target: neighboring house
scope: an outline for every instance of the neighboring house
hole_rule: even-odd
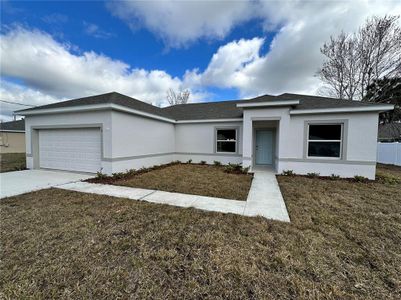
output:
[[[26,151],[25,146],[25,120],[19,120],[17,121],[13,121],[0,123],[0,153],[23,153]]]
[[[379,125],[378,134],[378,141],[381,142],[401,142],[401,123],[391,123],[387,124],[381,124]]]
[[[108,174],[125,170],[167,163],[176,160],[185,161],[192,159],[195,163],[204,160],[211,164],[215,160],[224,163],[241,163],[245,166],[271,166],[278,172],[289,170],[302,174],[314,172],[324,175],[336,174],[345,177],[360,175],[373,179],[375,175],[378,122],[378,112],[394,109],[392,105],[361,102],[292,94],[273,96],[267,95],[247,100],[188,104],[160,108],[114,92],[106,94],[67,101],[19,111],[26,119],[27,168],[43,168],[92,172],[101,171]]]

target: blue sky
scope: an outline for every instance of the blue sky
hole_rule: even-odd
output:
[[[396,13],[401,11],[399,1],[364,1],[319,3],[315,1],[280,2],[276,1],[221,1],[217,2],[125,1],[7,1],[1,1],[1,77],[0,98],[5,100],[36,105],[115,90],[155,105],[166,105],[165,94],[168,88],[191,90],[191,101],[215,101],[289,92],[316,94],[321,86],[315,74],[322,61],[319,48],[329,37],[343,29],[347,31],[355,30],[365,18],[375,14]],[[2,119],[7,118],[12,108],[2,105]]]

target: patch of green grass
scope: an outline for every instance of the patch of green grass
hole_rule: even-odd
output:
[[[222,299],[400,299],[401,215],[401,185],[375,182],[369,184],[340,180],[326,180],[296,176],[279,176],[278,180],[291,218],[291,224],[236,215],[209,212],[97,195],[51,189],[0,200],[1,221],[0,226],[0,298],[9,299],[40,298],[105,299],[127,298],[142,299]],[[401,169],[391,173],[401,178]]]
[[[24,153],[4,153],[0,154],[0,173],[3,172],[7,172],[11,171],[22,170],[26,168],[26,154]]]

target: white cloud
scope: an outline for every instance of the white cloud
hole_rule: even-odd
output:
[[[220,47],[213,56],[208,66],[204,72],[200,73],[198,69],[187,71],[184,77],[184,83],[188,86],[195,86],[199,87],[212,86],[216,86],[220,88],[236,88],[244,92],[248,86],[252,86],[253,75],[246,71],[261,62],[264,58],[259,56],[260,50],[264,42],[264,38],[254,38],[249,40],[242,39],[238,41],[234,41]]]
[[[102,29],[97,25],[95,24],[84,21],[83,23],[84,29],[85,34],[86,34],[95,38],[102,39],[106,39],[110,38],[114,36],[113,34]]]
[[[66,15],[58,13],[54,13],[47,15],[43,17],[42,16],[42,21],[49,24],[62,24],[68,22],[69,18]]]
[[[1,62],[0,67],[2,76],[16,78],[22,81],[24,85],[56,99],[79,97],[113,91],[117,91],[133,97],[159,105],[164,105],[167,88],[179,89],[181,85],[180,79],[176,78],[161,70],[149,70],[132,68],[125,63],[94,52],[88,52],[78,53],[73,46],[57,42],[49,35],[41,31],[33,30],[33,31],[18,27],[1,35],[1,46],[0,50]],[[10,86],[3,83],[3,94],[6,90],[10,91]]]
[[[123,62],[92,51],[81,52],[76,46],[56,41],[53,37],[41,31],[24,29],[20,27],[10,29],[1,35],[0,46],[0,69],[2,77],[0,95],[4,100],[11,99],[41,104],[62,99],[79,97],[113,91],[117,91],[139,99],[164,106],[167,89],[191,88],[191,101],[199,101],[210,98],[207,87],[237,88],[241,97],[248,97],[266,93],[273,94],[288,92],[313,94],[321,85],[315,74],[321,64],[323,57],[318,50],[325,41],[342,30],[355,31],[367,17],[374,15],[401,14],[401,3],[390,1],[375,2],[369,1],[327,1],[323,2],[311,1],[267,1],[201,2],[191,1],[178,3],[169,1],[131,2],[124,1],[110,4],[110,8],[132,26],[143,25],[162,37],[169,45],[181,46],[201,38],[222,38],[236,25],[251,18],[258,18],[266,31],[278,30],[270,46],[265,44],[268,39],[262,36],[251,39],[242,39],[221,45],[211,59],[206,69],[202,70],[196,68],[186,71],[183,78],[174,77],[163,70],[146,70],[133,67]],[[6,78],[17,78],[21,84],[10,83]]]
[[[183,46],[200,38],[215,39],[220,39],[225,37],[234,26],[251,18],[253,10],[250,0],[245,0],[229,1],[225,0],[215,1],[199,1],[194,0],[182,1],[172,1],[168,0],[154,1],[126,1],[111,1],[106,5],[112,13],[122,19],[134,30],[143,26],[160,36],[170,46],[176,47]]]
[[[347,2],[287,2],[279,3],[270,1],[259,3],[259,13],[265,16],[264,26],[269,29],[280,27],[269,48],[268,53],[260,54],[263,43],[261,38],[246,40],[234,41],[220,47],[205,71],[194,70],[186,73],[186,81],[200,85],[216,85],[220,87],[237,88],[241,96],[248,97],[266,93],[275,94],[286,92],[313,94],[321,87],[321,83],[315,75],[322,62],[323,58],[319,50],[323,43],[332,35],[336,35],[342,30],[350,32],[355,31],[369,16],[390,13],[394,14],[401,13],[401,4],[396,5],[388,2],[381,5],[367,1],[355,3]]]
[[[65,98],[59,98],[50,96],[39,91],[22,86],[14,83],[8,82],[4,80],[0,80],[0,100],[10,101],[9,102],[25,104],[30,106],[19,105],[6,102],[0,102],[1,113],[0,116],[0,120],[5,121],[9,121],[13,119],[13,112],[17,110],[25,109],[33,106],[37,106],[59,101],[66,100]]]

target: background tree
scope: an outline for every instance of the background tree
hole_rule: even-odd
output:
[[[380,103],[394,104],[395,106],[394,111],[386,112],[380,114],[380,123],[401,122],[401,77],[393,78],[388,78],[384,77],[386,78],[374,80],[367,88],[366,96],[362,100],[364,101]]]
[[[319,77],[325,84],[325,88],[320,91],[325,94],[351,100],[364,98],[367,92],[367,87],[377,80],[385,77],[390,78],[401,76],[401,29],[399,23],[399,16],[392,16],[376,17],[376,16],[366,20],[365,24],[356,33],[348,34],[342,32],[336,37],[330,37],[330,40],[324,44],[320,50],[326,58],[321,68],[318,72]]]
[[[190,91],[188,90],[180,91],[176,92],[172,89],[170,88],[167,92],[167,99],[170,105],[185,104],[188,102],[190,94]]]

